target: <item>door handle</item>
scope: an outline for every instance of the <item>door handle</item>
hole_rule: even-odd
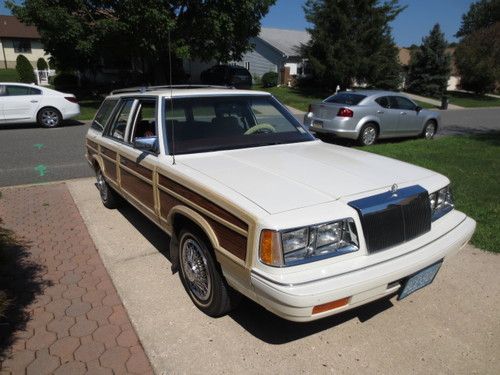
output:
[[[34,103],[38,103],[38,100],[32,100],[29,102]]]
[[[378,110],[377,112],[378,114],[382,114],[385,112],[381,110]]]

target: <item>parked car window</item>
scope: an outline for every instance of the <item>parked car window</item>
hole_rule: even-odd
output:
[[[391,98],[391,108],[394,108],[406,110],[415,110],[416,106],[415,104],[408,99],[403,97],[398,96],[394,96],[392,97]]]
[[[388,98],[386,97],[380,97],[374,100],[380,105],[380,106],[384,108],[388,108],[390,107]]]
[[[23,86],[7,85],[5,91],[5,95],[10,96],[34,95],[39,95],[41,94],[41,90],[34,88]]]
[[[124,99],[121,104],[120,110],[113,123],[109,131],[109,136],[119,140],[124,140],[125,133],[129,117],[134,103],[134,99],[130,98],[131,99]]]
[[[152,99],[139,99],[138,102],[136,111],[135,122],[133,127],[132,134],[131,138],[132,140],[139,137],[153,137],[157,135],[156,120],[156,100]]]
[[[32,52],[31,41],[30,39],[26,39],[22,38],[24,39],[19,39],[13,40],[13,45],[15,54],[16,53],[30,53]]]
[[[336,103],[350,105],[356,105],[360,103],[366,97],[365,95],[345,92],[342,92],[329,97],[329,98],[325,99],[326,104],[327,103]]]
[[[117,103],[119,99],[108,99],[103,102],[96,115],[93,121],[91,126],[92,128],[102,132],[110,118]]]
[[[165,106],[166,110],[167,144],[171,154],[172,152],[172,138],[175,138],[175,154],[192,153],[260,146],[272,144],[278,144],[309,141],[314,139],[289,112],[283,109],[275,99],[269,96],[238,96],[232,95],[227,97],[212,97],[182,98],[174,99],[172,104],[175,111],[170,110],[170,100]],[[193,113],[203,113],[203,116],[193,116]]]

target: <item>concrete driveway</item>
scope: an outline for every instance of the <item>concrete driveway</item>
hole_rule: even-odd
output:
[[[101,204],[92,178],[66,182],[114,283],[153,367],[158,374],[191,373],[253,373],[257,374],[342,373],[367,373],[400,374],[423,373],[466,374],[500,374],[500,272],[500,256],[469,247],[445,263],[433,284],[402,301],[384,300],[338,316],[307,324],[291,323],[276,317],[251,301],[244,300],[240,308],[229,315],[218,319],[209,318],[194,307],[184,290],[177,275],[172,275],[167,257],[168,237],[129,205],[119,210],[107,210]]]

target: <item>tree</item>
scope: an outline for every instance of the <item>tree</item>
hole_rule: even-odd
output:
[[[457,37],[465,37],[472,34],[476,31],[491,26],[497,22],[500,22],[500,0],[482,0],[471,4],[468,12],[463,15],[461,25],[459,30],[456,34]]]
[[[37,69],[40,70],[46,70],[48,69],[48,65],[46,61],[43,57],[40,57],[37,61]]]
[[[451,72],[451,58],[450,54],[446,52],[447,42],[438,23],[433,28],[428,36],[423,38],[421,46],[417,49],[412,51],[411,58],[408,70],[407,82],[406,84],[409,91],[423,95],[435,97],[442,95],[446,92],[448,82]]]
[[[400,82],[401,67],[398,62],[398,50],[392,38],[389,23],[405,8],[398,5],[398,0],[390,0],[380,4],[379,0],[308,0],[304,7],[306,18],[313,26],[309,31],[311,38],[310,42],[302,48],[302,56],[309,60],[309,65],[316,83],[328,88],[334,88],[338,85],[343,89],[350,87],[355,81],[382,88],[397,88]]]
[[[16,61],[16,69],[18,73],[21,82],[26,83],[35,83],[37,82],[35,74],[32,66],[28,59],[23,55],[18,55]]]
[[[493,25],[485,28],[479,29],[463,39],[455,51],[455,57],[457,69],[461,77],[460,81],[460,85],[462,89],[474,92],[478,94],[482,94],[495,90],[496,82],[500,82],[500,21]]]
[[[191,1],[179,0],[122,0],[118,1],[100,0],[74,0],[66,1],[40,0],[25,0],[19,5],[12,0],[8,0],[6,4],[18,18],[25,23],[35,25],[39,31],[46,50],[53,56],[58,68],[62,70],[96,71],[102,60],[112,59],[122,64],[127,61],[139,61],[143,69],[152,72],[162,70],[164,77],[168,76],[169,58],[169,40],[174,66],[178,66],[180,58],[200,59],[206,61],[213,59],[221,61],[237,60],[251,48],[249,38],[258,34],[260,30],[260,20],[268,11],[275,0],[233,0],[215,1],[195,0]]]

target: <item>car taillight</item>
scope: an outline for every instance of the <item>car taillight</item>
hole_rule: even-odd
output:
[[[78,100],[74,97],[73,97],[67,96],[69,97],[65,97],[65,99],[73,103],[78,103]]]
[[[347,108],[340,108],[337,114],[337,116],[342,117],[353,117],[353,111]]]

